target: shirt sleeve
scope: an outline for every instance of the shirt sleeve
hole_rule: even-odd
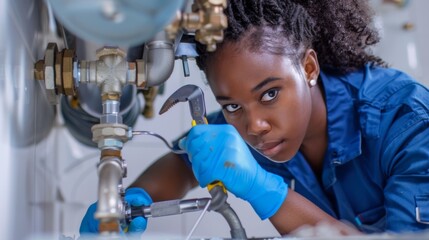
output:
[[[395,232],[404,231],[415,231],[429,228],[429,127],[429,122],[427,114],[417,113],[420,111],[412,111],[399,118],[391,128],[388,135],[389,142],[386,142],[386,147],[382,156],[382,167],[386,181],[384,186],[384,190],[386,217],[386,230]]]

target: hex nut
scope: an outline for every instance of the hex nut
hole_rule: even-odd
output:
[[[63,79],[64,93],[69,96],[75,96],[76,94],[76,88],[74,83],[73,72],[73,65],[75,57],[75,51],[72,49],[66,49],[64,50],[63,61],[63,71],[62,75]]]
[[[106,136],[116,136],[121,137],[126,136],[126,130],[122,128],[108,127],[101,129],[101,135]]]
[[[46,93],[48,101],[52,104],[56,104],[59,102],[58,101],[55,88],[55,58],[58,51],[58,48],[56,43],[48,43],[48,45],[45,51],[45,55],[44,60],[45,64],[44,71],[45,83]]]
[[[64,92],[63,85],[62,72],[63,66],[62,68],[63,62],[63,51],[58,51],[60,52],[57,52],[55,60],[55,84],[56,94],[63,94]]]
[[[100,140],[105,139],[117,139],[124,143],[128,141],[129,140],[128,131],[129,126],[122,124],[97,124],[92,127],[93,138],[91,139],[95,142],[100,142]]]

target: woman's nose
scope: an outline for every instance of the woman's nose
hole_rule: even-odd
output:
[[[248,114],[247,118],[247,134],[250,135],[259,136],[257,135],[262,135],[265,133],[270,131],[271,127],[267,120],[264,118],[255,114]]]

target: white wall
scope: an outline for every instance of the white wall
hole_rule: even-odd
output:
[[[429,61],[429,52],[427,49],[427,40],[429,36],[429,29],[427,25],[429,18],[427,12],[429,5],[429,1],[419,0],[409,0],[404,6],[400,6],[393,4],[388,4],[382,0],[372,0],[371,3],[375,10],[377,15],[375,23],[380,29],[381,41],[375,49],[374,53],[382,57],[393,67],[403,70],[413,76],[414,78],[428,86],[429,84],[429,77],[425,74],[424,69]],[[413,28],[408,30],[403,27],[407,23],[412,24]]]
[[[54,109],[47,102],[38,82],[33,80],[32,67],[42,50],[37,1],[29,0],[20,1],[0,1],[0,103],[0,135],[2,139],[0,146],[1,160],[0,173],[1,197],[0,204],[1,220],[0,235],[2,239],[23,239],[31,233],[42,233],[57,228],[59,220],[57,212],[58,205],[56,199],[56,166],[57,162],[50,158],[54,148],[46,137],[52,127],[54,116]]]

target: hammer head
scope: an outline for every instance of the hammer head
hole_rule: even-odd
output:
[[[191,113],[193,120],[195,120],[197,124],[204,123],[206,113],[204,100],[204,96],[203,92],[201,88],[195,85],[185,85],[180,88],[173,93],[166,101],[160,109],[159,114],[163,114],[167,111],[178,102],[184,102],[188,101],[189,103]]]

